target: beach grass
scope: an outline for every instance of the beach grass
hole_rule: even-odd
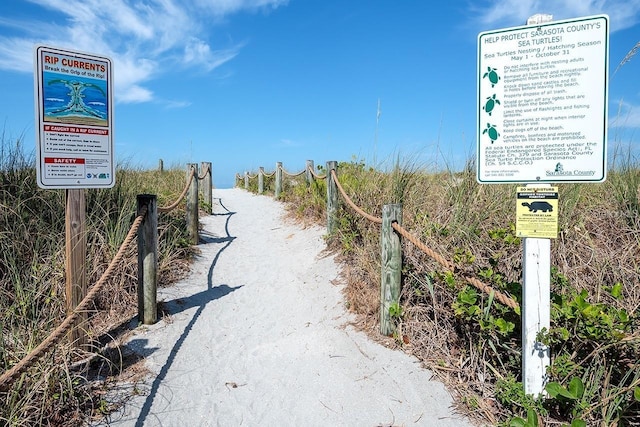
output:
[[[45,339],[65,316],[65,190],[42,190],[36,186],[35,159],[24,147],[22,137],[13,138],[3,135],[0,144],[0,318],[0,372],[8,370]],[[88,336],[88,347],[76,348],[65,341],[46,354],[7,390],[0,392],[0,425],[21,426],[49,425],[66,426],[84,425],[114,410],[117,400],[103,398],[128,363],[126,356],[118,351],[117,338],[135,318],[137,309],[137,258],[135,242],[125,254],[115,273],[95,300],[86,323],[81,326]],[[184,169],[173,168],[164,172],[144,170],[131,164],[120,164],[117,168],[116,186],[111,189],[87,189],[85,194],[87,205],[87,280],[89,287],[102,275],[121,245],[135,217],[137,194],[157,194],[159,207],[169,204],[180,194],[186,183]],[[183,209],[159,215],[160,285],[171,283],[188,271],[188,263],[193,251],[187,241]]]
[[[370,167],[360,160],[338,163],[338,179],[354,202],[369,214],[380,217],[383,203],[403,203],[403,227],[457,267],[452,273],[409,242],[403,241],[403,278],[400,308],[394,317],[398,325],[394,337],[381,337],[378,331],[380,271],[380,227],[362,217],[340,202],[338,231],[327,237],[329,246],[339,253],[343,263],[347,304],[358,316],[360,327],[387,344],[415,355],[456,393],[462,409],[471,416],[494,425],[510,425],[535,414],[545,426],[585,422],[589,425],[640,425],[640,340],[639,327],[640,211],[637,206],[640,175],[637,160],[628,152],[619,152],[612,159],[607,181],[599,184],[577,183],[559,184],[559,236],[551,241],[552,285],[551,329],[538,338],[551,347],[552,363],[549,372],[550,398],[536,398],[525,395],[522,383],[520,314],[460,279],[460,273],[471,275],[521,303],[522,279],[522,241],[515,233],[516,184],[478,185],[473,159],[460,171],[433,171],[396,159],[387,167]],[[299,218],[309,216],[324,225],[324,184],[307,186],[302,182],[284,187],[282,199],[290,206],[291,213]]]

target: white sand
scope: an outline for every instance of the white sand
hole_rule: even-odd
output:
[[[240,189],[214,190],[214,215],[200,218],[203,225],[201,253],[188,279],[160,291],[159,300],[165,300],[172,315],[154,325],[139,327],[129,341],[128,347],[147,357],[147,366],[154,374],[120,412],[110,416],[109,425],[128,426],[472,426],[470,422],[454,413],[451,397],[442,384],[431,380],[430,372],[421,368],[417,360],[404,353],[385,348],[347,325],[352,318],[346,311],[335,260],[324,253],[323,227],[303,228],[283,218],[283,205],[265,196],[254,196]]]

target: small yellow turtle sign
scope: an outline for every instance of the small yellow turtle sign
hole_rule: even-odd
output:
[[[517,187],[516,224],[516,236],[521,237],[550,238],[557,238],[558,226],[558,187],[530,187]]]

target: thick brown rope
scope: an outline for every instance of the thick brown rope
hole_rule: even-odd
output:
[[[456,267],[439,254],[429,248],[395,221],[392,224],[393,229],[412,243],[426,254],[451,272],[456,272]],[[493,293],[496,299],[503,304],[515,310],[519,309],[519,304],[510,297],[494,289],[490,286],[473,277],[458,272],[466,282],[489,295]],[[335,170],[331,170],[331,174],[335,182],[338,189],[348,205],[358,213],[373,222],[381,224],[383,220],[368,214],[356,205],[346,194],[338,180]]]
[[[245,176],[250,179],[253,179],[257,177],[259,175],[255,174],[257,175],[251,175],[247,173]]]
[[[439,254],[429,248],[395,221],[391,226],[402,236],[408,240],[425,253],[451,272],[456,272],[456,267]],[[513,309],[518,309],[519,305],[517,302],[510,297],[494,289],[490,286],[473,277],[461,274],[462,278],[467,282],[478,289],[488,294],[494,293],[496,299],[503,304]]]
[[[0,376],[0,390],[4,391],[25,371],[51,348],[61,340],[73,326],[81,312],[87,311],[89,307],[106,282],[111,276],[124,255],[126,249],[130,245],[147,213],[147,208],[145,205],[134,221],[129,232],[120,247],[116,255],[100,278],[74,310],[45,340],[19,362]]]
[[[358,213],[365,218],[373,222],[378,224],[382,224],[382,219],[369,214],[364,211],[355,204],[349,197],[346,193],[338,180],[336,175],[335,170],[331,170],[331,175],[335,182],[338,189],[349,206]]]
[[[192,167],[190,176],[188,181],[183,191],[173,204],[170,205],[165,207],[158,207],[157,210],[160,213],[165,213],[170,211],[176,208],[180,203],[187,193],[194,177],[195,175],[195,169],[193,168]]]
[[[311,173],[314,178],[317,179],[323,180],[326,179],[326,174],[323,176],[318,175],[313,169],[314,168],[309,167],[308,169]]]
[[[291,173],[285,170],[284,168],[280,167],[280,168],[284,174],[290,177],[296,177],[301,175],[305,173],[306,171],[306,169],[301,171],[302,172],[295,173]]]
[[[274,177],[276,173],[276,171],[275,171],[270,174],[264,173],[263,171],[263,176],[267,177],[271,178],[269,177]]]
[[[198,180],[202,180],[209,174],[211,170],[210,165],[207,164],[207,165],[203,172],[203,175],[199,176],[198,175]]]

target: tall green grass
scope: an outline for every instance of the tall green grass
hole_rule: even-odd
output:
[[[37,187],[34,156],[23,147],[21,138],[11,140],[4,135],[0,143],[0,372],[8,370],[45,339],[48,335],[65,317],[65,195],[64,190],[43,190]],[[120,369],[120,360],[111,361],[101,355],[108,368],[97,378],[91,363],[75,363],[93,353],[100,354],[108,336],[136,315],[137,254],[133,243],[116,272],[96,299],[87,324],[83,325],[90,339],[90,347],[80,351],[63,342],[42,358],[7,391],[0,393],[0,425],[19,426],[50,425],[71,426],[81,425],[110,411],[110,404],[103,400],[104,392]],[[185,171],[175,168],[162,173],[120,164],[117,168],[116,184],[113,189],[85,189],[87,205],[87,279],[89,286],[95,283],[106,269],[127,234],[136,215],[136,195],[144,193],[158,194],[158,206],[169,205],[185,186]],[[183,209],[159,215],[160,249],[159,267],[161,284],[169,283],[185,272],[192,250],[188,244]]]

